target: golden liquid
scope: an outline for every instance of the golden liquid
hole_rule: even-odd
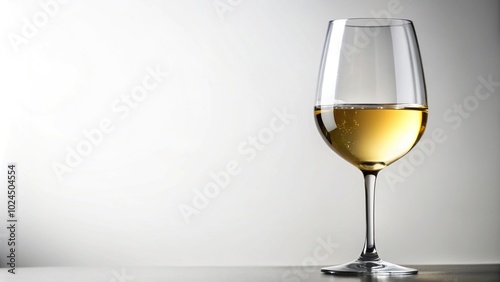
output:
[[[352,164],[362,170],[375,171],[382,169],[403,156],[416,144],[424,132],[427,120],[428,111],[426,107],[408,107],[396,105],[354,105],[315,107],[315,115],[318,128],[327,142],[336,153]]]

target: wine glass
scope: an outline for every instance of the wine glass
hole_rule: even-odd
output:
[[[317,127],[326,142],[337,154],[356,167],[363,173],[365,184],[366,232],[366,240],[360,257],[353,262],[336,266],[322,268],[323,272],[334,274],[388,275],[416,274],[417,270],[397,265],[381,260],[375,247],[375,218],[374,213],[376,180],[378,172],[403,156],[413,148],[424,132],[428,113],[426,91],[423,70],[417,40],[412,21],[404,19],[388,19],[360,18],[334,20],[329,22],[320,71],[317,96],[314,111]]]

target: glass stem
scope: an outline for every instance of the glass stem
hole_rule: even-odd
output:
[[[380,259],[377,252],[375,244],[375,190],[376,182],[378,171],[362,171],[364,176],[365,186],[365,201],[366,223],[366,238],[364,247],[362,252],[358,260],[365,261],[379,261]]]

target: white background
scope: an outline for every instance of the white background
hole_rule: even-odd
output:
[[[323,265],[345,262],[357,258],[364,241],[364,195],[361,173],[331,151],[316,130],[312,114],[320,59],[328,21],[335,18],[388,16],[413,19],[420,45],[427,82],[430,116],[424,139],[428,148],[416,147],[411,153],[379,174],[377,197],[377,245],[383,259],[403,264],[500,263],[499,107],[500,103],[500,1],[256,1],[250,0],[148,1],[6,1],[0,3],[0,113],[3,180],[8,162],[18,163],[17,219],[17,266],[164,265],[297,265],[315,263]],[[126,105],[122,101],[149,77],[148,68],[165,74],[126,115],[113,107]],[[88,141],[83,132],[94,132],[106,120],[113,128],[85,152],[78,164],[66,162],[69,152]],[[203,202],[196,193],[214,182],[209,173],[225,170],[228,164],[237,164],[236,174],[228,176],[225,187]],[[6,225],[6,180],[1,184],[0,226]],[[0,228],[1,267],[5,267],[7,229]],[[196,213],[182,216],[181,207],[196,207]],[[67,166],[59,181],[55,168],[57,164]],[[480,77],[497,82],[495,86],[482,86]],[[286,111],[291,116],[283,123],[276,113]],[[260,151],[248,144],[256,135]],[[280,130],[272,130],[269,123],[275,121]],[[442,134],[441,138],[432,138],[434,129]],[[475,95],[476,89],[485,96],[479,100]]]

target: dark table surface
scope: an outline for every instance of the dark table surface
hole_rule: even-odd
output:
[[[67,281],[78,282],[82,281],[103,282],[177,281],[182,282],[207,281],[228,281],[243,282],[250,281],[254,282],[267,281],[299,282],[314,281],[438,281],[442,282],[491,281],[500,282],[500,264],[491,264],[487,265],[408,265],[419,270],[418,275],[404,276],[385,276],[380,277],[362,276],[336,276],[320,273],[320,267],[315,266],[264,267],[257,266],[253,267],[248,266],[242,267],[107,267],[36,267],[16,268],[16,274],[9,273],[7,268],[0,268],[0,281],[43,282],[49,282]]]

